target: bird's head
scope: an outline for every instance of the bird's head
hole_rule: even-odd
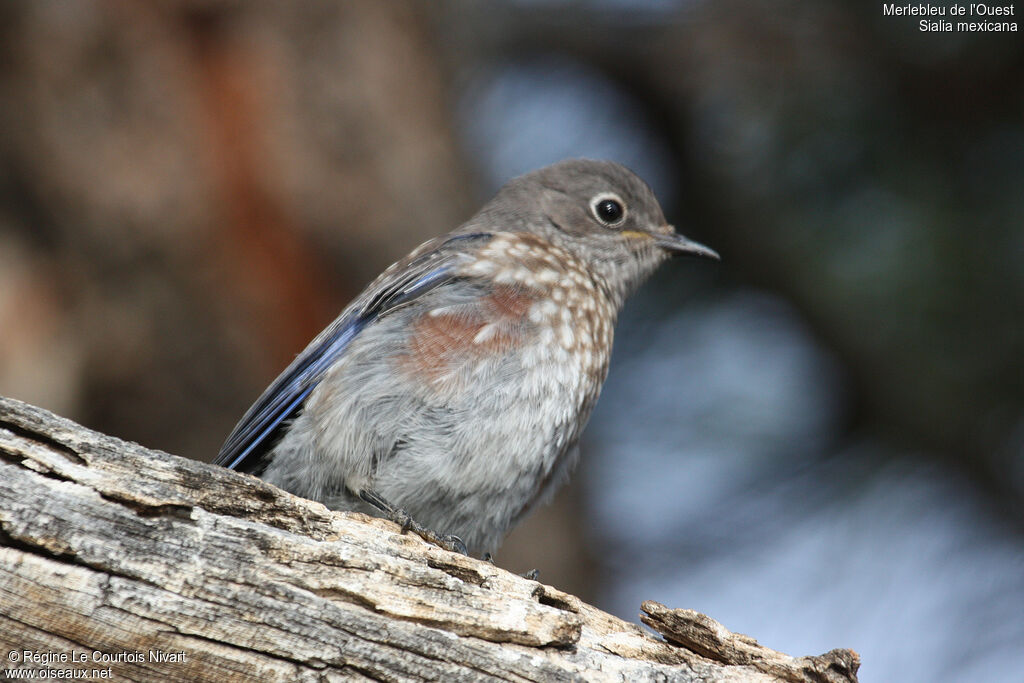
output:
[[[533,171],[510,181],[481,213],[487,214],[490,221],[513,230],[532,232],[567,250],[585,263],[592,273],[603,280],[619,302],[654,271],[660,263],[671,256],[682,255],[719,259],[716,252],[679,234],[666,220],[660,205],[649,186],[628,168],[613,162],[588,160],[567,160]]]

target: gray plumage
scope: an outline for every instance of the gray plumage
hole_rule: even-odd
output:
[[[449,235],[431,240],[388,269],[297,357],[242,419],[221,450],[217,463],[251,472],[295,494],[319,500],[332,508],[380,514],[359,496],[365,491],[407,511],[416,522],[440,533],[459,536],[473,553],[493,552],[512,525],[562,483],[576,461],[576,443],[596,401],[607,372],[615,320],[625,298],[673,252],[718,258],[712,251],[674,233],[649,187],[628,169],[610,162],[571,160],[512,179],[477,215]]]

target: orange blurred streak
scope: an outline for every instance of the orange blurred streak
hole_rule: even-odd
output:
[[[274,168],[260,142],[269,131],[259,106],[266,85],[254,83],[252,58],[226,35],[225,22],[230,18],[214,9],[188,12],[185,27],[192,44],[198,95],[205,125],[209,159],[214,175],[215,196],[223,214],[222,228],[214,242],[219,245],[219,269],[227,274],[232,291],[228,294],[249,310],[255,323],[252,332],[276,366],[284,367],[336,313],[336,297],[328,295],[322,261],[312,252],[280,198],[273,191]]]

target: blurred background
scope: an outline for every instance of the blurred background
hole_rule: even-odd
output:
[[[569,156],[608,158],[628,164],[649,181],[678,229],[722,252],[723,263],[670,262],[629,304],[619,324],[613,365],[571,485],[509,537],[496,562],[518,572],[537,566],[543,580],[634,622],[642,599],[700,610],[771,647],[801,656],[849,646],[862,654],[864,681],[1019,681],[1024,633],[1024,44],[1017,33],[922,33],[915,18],[882,16],[881,3],[653,0],[282,3],[233,0],[90,1],[24,0],[0,4],[0,393],[36,403],[99,430],[184,456],[210,461],[239,416],[278,372],[378,272],[422,241],[457,226],[513,175]]]

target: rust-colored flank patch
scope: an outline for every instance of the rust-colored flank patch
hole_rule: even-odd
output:
[[[413,325],[406,352],[399,359],[398,366],[405,371],[430,382],[435,382],[454,375],[462,364],[475,361],[486,355],[503,353],[518,343],[525,341],[524,336],[531,333],[532,324],[528,318],[529,309],[537,299],[535,293],[525,288],[511,285],[499,285],[492,293],[472,304],[427,312]]]

